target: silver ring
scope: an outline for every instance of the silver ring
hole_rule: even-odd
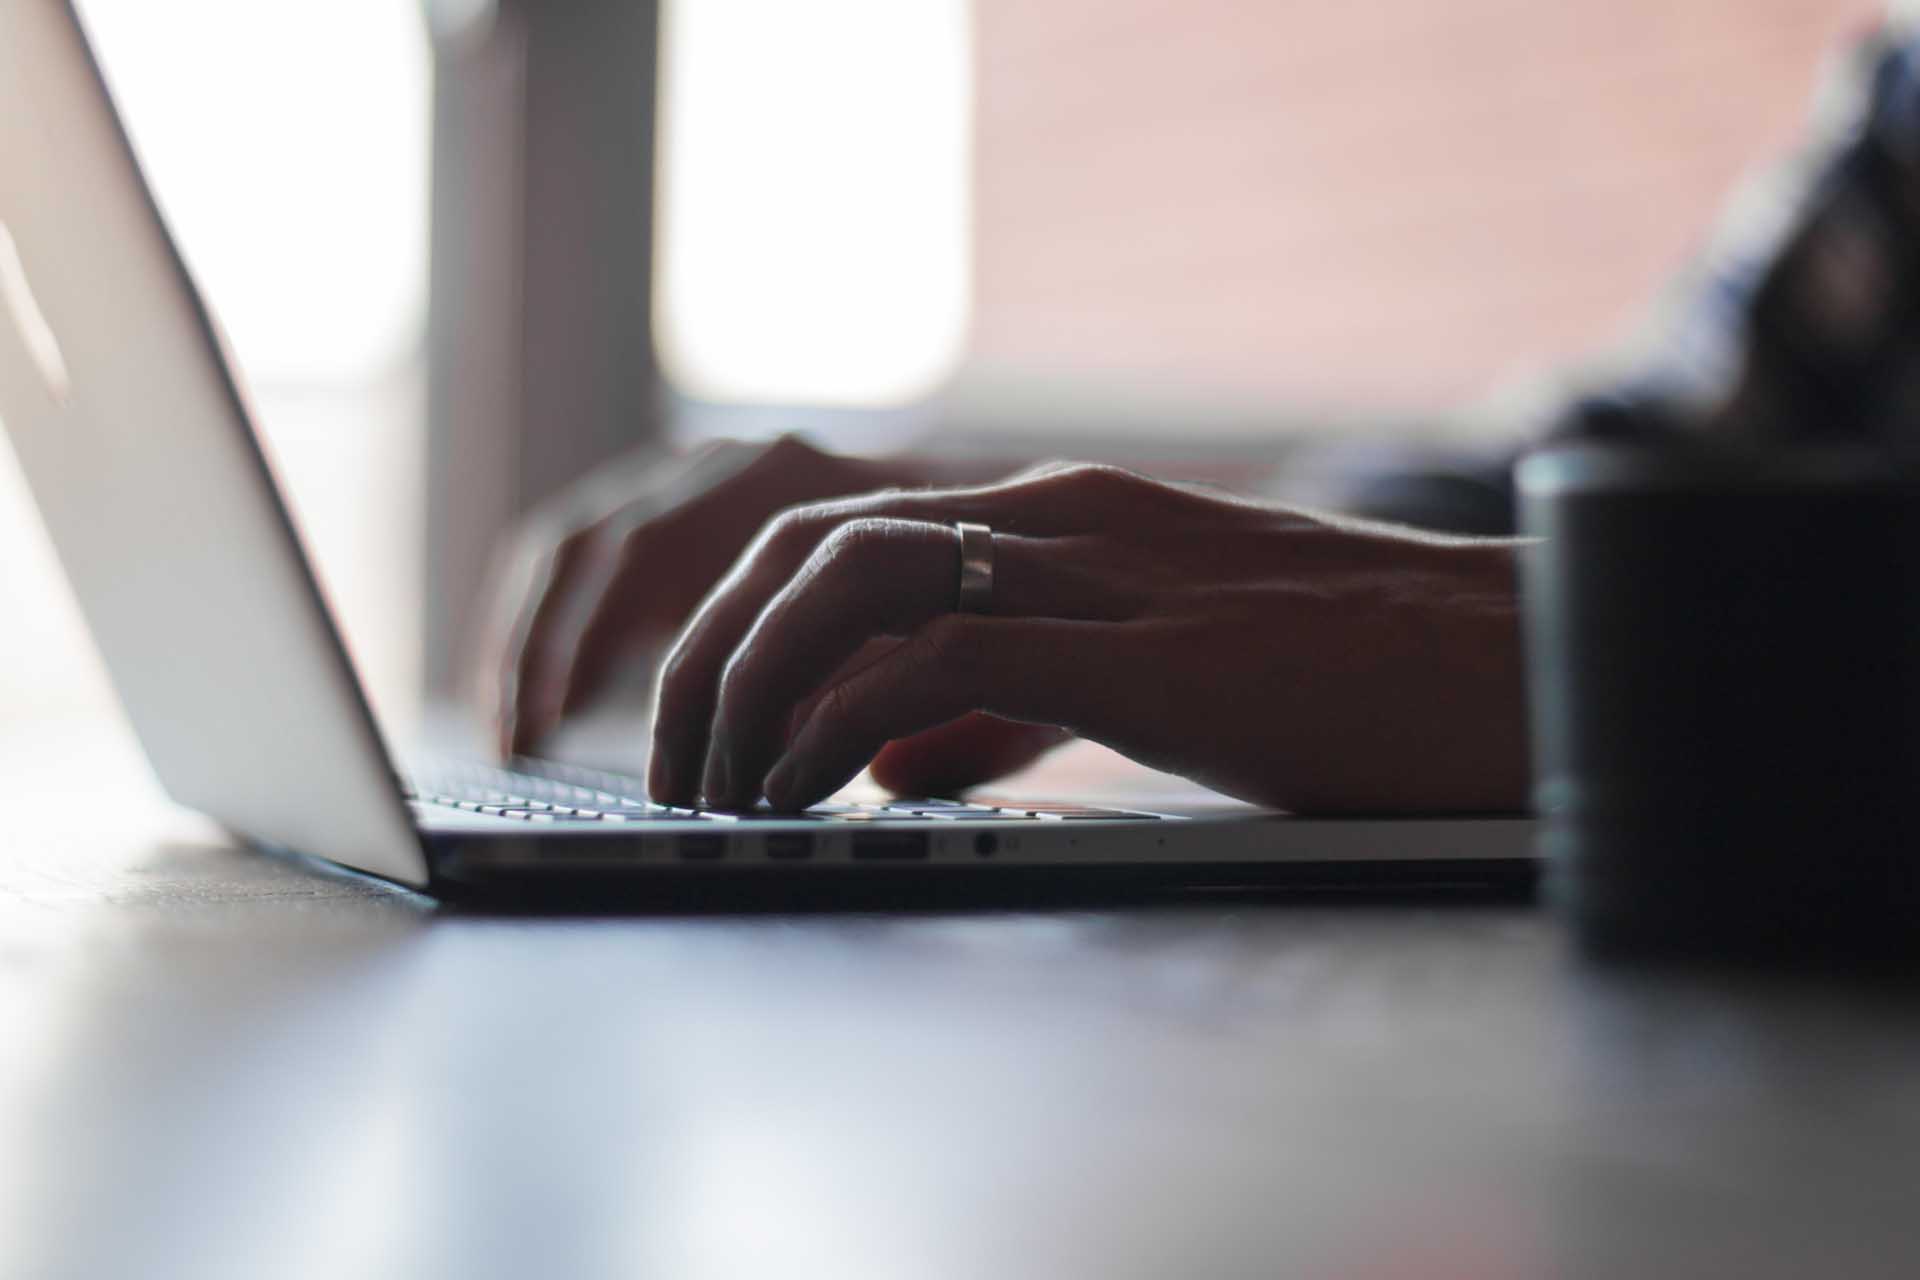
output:
[[[993,596],[994,559],[992,530],[984,524],[959,522],[954,525],[959,541],[959,570],[956,611],[965,614],[985,614],[991,611]]]

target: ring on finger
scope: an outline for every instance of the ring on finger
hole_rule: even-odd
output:
[[[994,548],[992,528],[983,524],[956,521],[955,527],[959,544],[959,567],[955,611],[964,614],[986,614],[991,612],[994,580]]]

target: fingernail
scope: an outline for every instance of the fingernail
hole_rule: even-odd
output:
[[[781,759],[767,776],[764,785],[765,794],[772,808],[783,810],[795,807],[794,785],[797,779],[798,766],[790,755]]]
[[[656,754],[650,766],[648,784],[649,795],[655,802],[670,803],[679,798],[676,793],[674,774],[670,761],[663,755]]]

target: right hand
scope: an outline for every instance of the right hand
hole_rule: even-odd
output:
[[[1447,537],[1298,510],[1098,465],[1044,467],[996,484],[877,494],[791,508],[770,525],[700,608],[661,667],[649,791],[668,802],[799,810],[834,793],[888,745],[980,712],[1081,733],[1130,757],[1256,804],[1302,812],[1506,811],[1523,807],[1527,780],[1515,541]],[[994,529],[994,588],[984,611],[956,611],[957,521]]]
[[[664,649],[769,519],[787,507],[927,480],[909,463],[842,458],[787,436],[769,444],[720,441],[677,459],[611,467],[524,522],[497,577],[489,643],[482,658],[480,697],[496,709],[497,747],[503,755],[530,753],[567,716],[587,708],[623,664],[648,660]],[[981,716],[968,717],[887,746],[873,762],[873,777],[888,789],[911,794],[943,794],[1019,769],[1064,738],[1058,731]]]

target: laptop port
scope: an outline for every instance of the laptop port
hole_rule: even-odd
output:
[[[765,856],[774,860],[797,860],[809,858],[812,852],[813,837],[809,832],[779,832],[765,835]]]
[[[853,858],[859,860],[914,860],[927,858],[929,849],[929,837],[925,832],[876,830],[856,833],[852,836],[851,853]]]
[[[714,860],[724,857],[728,837],[721,835],[700,834],[679,836],[675,845],[680,858],[688,860]]]

